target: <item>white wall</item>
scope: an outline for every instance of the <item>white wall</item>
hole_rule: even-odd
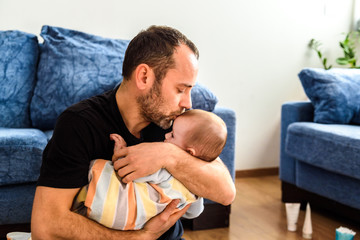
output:
[[[306,99],[297,76],[298,72],[304,67],[321,67],[316,55],[306,47],[312,37],[323,41],[325,51],[332,62],[340,54],[337,41],[343,38],[342,32],[348,31],[352,23],[352,8],[354,4],[353,0],[210,0],[203,1],[185,0],[180,1],[166,0],[101,0],[51,0],[0,0],[0,30],[16,29],[32,33],[39,34],[42,25],[51,25],[74,29],[107,37],[130,39],[141,30],[153,24],[169,25],[180,30],[193,40],[200,50],[200,66],[199,81],[207,86],[219,97],[219,105],[235,109],[237,117],[236,170],[272,167],[279,166],[279,146],[280,108],[282,103],[289,100],[301,100]]]

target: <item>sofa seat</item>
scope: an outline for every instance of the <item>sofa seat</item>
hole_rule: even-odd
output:
[[[16,128],[0,128],[0,186],[33,182],[36,182],[39,176],[43,150],[48,142],[47,137],[43,132],[37,129],[23,128],[24,129]]]
[[[360,180],[360,126],[339,124],[320,124],[312,122],[297,122],[289,125],[287,134],[286,145],[286,153],[302,162],[336,173],[350,177],[355,178]]]
[[[29,183],[0,186],[0,225],[7,225],[23,223],[29,223],[31,219],[31,213],[33,202],[33,197],[35,193],[36,186],[36,182],[29,182]],[[1,240],[4,234],[0,229],[0,238]],[[22,229],[17,229],[20,231],[25,231]],[[14,230],[10,228],[12,232]]]
[[[350,177],[339,174],[308,164],[303,161],[298,161],[296,168],[296,186],[300,188],[324,197],[328,199],[331,199],[346,206],[352,207],[354,209],[360,209],[360,187],[360,180]],[[359,222],[358,216],[354,211],[351,216],[345,216],[350,218],[355,217],[355,221]],[[338,205],[333,205],[334,211],[337,211]],[[323,206],[318,206],[321,208]],[[320,201],[320,205],[322,204]]]
[[[303,203],[310,202],[312,208],[322,209],[326,211],[330,211],[359,223],[360,203],[360,166],[360,155],[359,150],[360,144],[360,126],[347,124],[322,124],[313,122],[314,116],[314,108],[311,102],[305,101],[299,102],[287,102],[282,105],[281,132],[280,175],[282,182],[282,201],[291,203],[295,202],[299,202]]]

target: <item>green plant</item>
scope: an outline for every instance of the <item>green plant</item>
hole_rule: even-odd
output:
[[[359,33],[360,32],[356,31],[355,32],[351,32],[347,34],[344,40],[345,41],[339,42],[341,48],[343,49],[344,57],[337,58],[336,61],[339,65],[350,65],[350,68],[360,68],[360,66],[356,66],[357,59],[355,54],[356,54],[355,50],[357,45],[357,43],[359,40]]]
[[[310,44],[309,42],[309,47],[316,51],[318,55],[318,56],[322,63],[325,70],[331,69],[332,67],[332,65],[327,66],[327,58],[323,57],[323,55],[320,49],[318,48],[321,46],[321,42],[318,41],[314,39],[311,39]]]
[[[340,65],[349,65],[349,68],[360,68],[360,64],[358,67],[356,64],[357,62],[356,49],[360,42],[360,31],[352,31],[348,33],[347,33],[345,38],[344,40],[339,42],[339,44],[342,50],[343,50],[344,56],[336,59],[336,63]],[[327,66],[327,59],[322,53],[320,49],[321,43],[321,42],[314,39],[311,39],[309,46],[312,49],[317,52],[317,54],[325,70],[332,69],[332,65]]]

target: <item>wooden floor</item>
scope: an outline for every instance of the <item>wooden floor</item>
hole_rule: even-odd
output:
[[[236,183],[237,195],[232,207],[230,223],[230,227],[208,230],[197,231],[185,230],[184,238],[187,240],[278,240],[302,240],[302,229],[305,213],[304,211],[300,211],[298,225],[298,229],[295,233],[287,231],[286,222],[286,216],[284,204],[281,201],[281,195],[280,182],[277,176],[266,176],[268,177],[240,178],[236,178]],[[360,226],[356,226],[347,220],[334,216],[312,209],[312,214],[313,240],[331,240],[335,239],[335,229],[341,226],[349,228],[358,233],[353,240],[360,240]]]

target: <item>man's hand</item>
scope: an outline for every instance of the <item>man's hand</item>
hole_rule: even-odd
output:
[[[179,202],[179,200],[175,199],[165,208],[163,212],[156,216],[151,219],[147,222],[142,231],[146,233],[144,234],[151,237],[148,239],[157,239],[171,227],[175,224],[177,220],[179,220],[181,216],[185,214],[186,210],[187,211],[191,204],[189,204],[181,210],[175,213],[173,213],[175,209]]]
[[[156,142],[154,143],[143,143],[133,146],[129,147],[125,147],[115,152],[112,158],[114,164],[114,168],[122,179],[123,182],[126,183],[133,181],[136,179],[147,176],[154,173],[160,169],[166,167],[166,159],[168,159],[167,155],[169,155],[171,144],[168,144],[160,142]]]

